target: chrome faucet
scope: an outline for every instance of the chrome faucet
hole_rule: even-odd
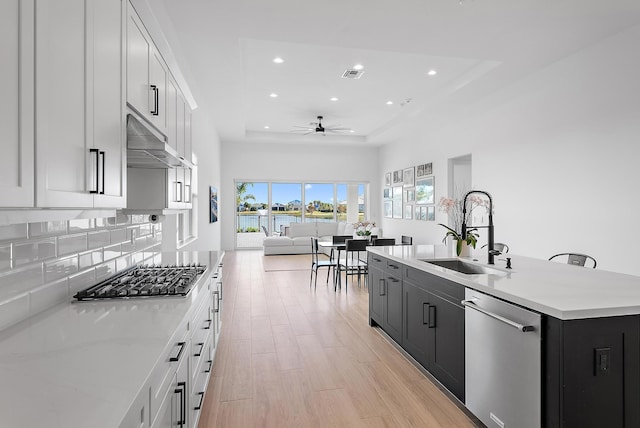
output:
[[[494,235],[493,214],[492,197],[487,191],[471,190],[464,195],[463,206],[462,239],[466,240],[467,236],[466,213],[466,205],[468,196],[475,193],[486,195],[489,200],[489,222],[488,226],[474,226],[474,228],[488,228],[488,264],[493,265],[494,263],[494,256],[499,255],[501,252],[494,250]]]

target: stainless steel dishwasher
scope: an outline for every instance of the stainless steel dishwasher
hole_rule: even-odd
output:
[[[461,302],[465,307],[465,406],[489,428],[518,428],[541,427],[541,318],[539,314],[468,288],[465,292],[465,300]]]

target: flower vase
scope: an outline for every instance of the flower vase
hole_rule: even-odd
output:
[[[467,243],[467,242],[463,240],[459,241],[454,239],[451,240],[452,248],[452,256],[455,257],[470,257],[470,247]],[[460,241],[461,243],[461,247],[460,252],[458,255],[457,250],[457,246]]]

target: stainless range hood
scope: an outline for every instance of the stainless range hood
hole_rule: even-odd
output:
[[[166,137],[154,128],[148,121],[131,109],[128,109],[127,120],[127,166],[131,168],[143,168],[164,169],[188,166],[188,162],[172,147],[166,142]]]

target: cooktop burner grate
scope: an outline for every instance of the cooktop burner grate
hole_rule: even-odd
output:
[[[150,297],[175,296],[186,296],[200,275],[206,271],[206,266],[197,264],[178,266],[174,265],[170,266],[146,265],[134,266],[109,278],[74,295],[78,301],[87,300]]]

